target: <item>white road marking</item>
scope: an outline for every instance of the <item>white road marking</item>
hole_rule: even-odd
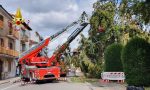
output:
[[[0,89],[1,90],[6,90],[16,86],[20,84],[14,84],[16,85],[12,85],[8,87]]]

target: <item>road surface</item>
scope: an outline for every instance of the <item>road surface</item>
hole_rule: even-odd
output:
[[[126,90],[125,85],[118,84],[114,83],[106,83],[108,84],[98,83],[100,82],[93,84],[95,83],[80,83],[66,82],[60,81],[58,82],[49,82],[37,83],[39,84],[33,83],[29,84],[21,85],[21,82],[13,83],[9,83],[1,84],[0,86],[0,90]]]
[[[31,84],[21,85],[21,83],[19,82],[15,83],[8,83],[0,85],[0,90],[91,90],[91,89],[87,84],[83,83],[76,83],[62,82],[51,82],[36,84],[35,83]]]

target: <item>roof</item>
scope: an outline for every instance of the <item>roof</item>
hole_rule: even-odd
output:
[[[9,14],[7,10],[2,7],[2,5],[0,5],[0,9],[1,8],[12,18],[13,18],[11,14],[10,13]]]
[[[31,31],[32,30],[29,26],[29,25],[24,22],[24,23],[21,24],[26,28]]]

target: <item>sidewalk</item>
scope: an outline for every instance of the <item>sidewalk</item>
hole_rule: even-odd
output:
[[[14,83],[20,81],[20,77],[16,77],[7,79],[3,80],[0,80],[0,86],[1,84],[10,83]]]

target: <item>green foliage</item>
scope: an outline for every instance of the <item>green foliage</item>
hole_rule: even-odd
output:
[[[114,0],[112,3],[112,0],[99,0],[95,3],[94,4],[94,10],[92,15],[90,19],[90,23],[89,38],[85,38],[84,35],[81,35],[81,39],[80,44],[78,48],[80,55],[76,57],[69,57],[71,58],[69,62],[69,63],[73,63],[77,68],[79,66],[85,74],[86,76],[91,77],[99,77],[100,75],[100,73],[103,69],[104,55],[104,51],[107,46],[112,44],[113,43],[120,43],[125,46],[128,41],[129,40],[136,36],[140,37],[150,42],[150,34],[144,31],[141,25],[149,25],[149,3],[145,4],[142,4],[146,2],[142,2],[138,0],[121,0],[121,3],[117,4],[115,2],[119,0]],[[120,60],[120,58],[119,54],[113,53],[115,54],[112,60]],[[98,29],[101,25],[104,30],[104,32],[99,32]],[[113,49],[112,52],[115,52],[116,49],[114,47],[114,51]],[[135,19],[132,18],[133,14],[135,17]],[[119,53],[119,51],[121,49],[117,49]],[[116,59],[115,57],[119,57],[119,58]],[[147,15],[144,17],[145,13]],[[146,0],[147,3],[148,0]]]
[[[80,77],[72,77],[70,78],[72,82],[76,82],[85,83],[85,82],[94,83],[99,81],[99,79],[93,78]]]
[[[150,45],[147,41],[143,40],[145,39],[137,38],[138,37],[131,39],[127,44],[123,50],[122,54],[122,58],[124,70],[126,76],[126,80],[129,85],[144,86],[150,85]]]
[[[104,56],[105,62],[105,66],[104,70],[107,72],[114,72],[112,71],[116,72],[119,71],[123,71],[123,68],[121,60],[121,53],[123,46],[120,44],[114,44],[116,43],[109,45],[105,50]]]
[[[96,63],[99,62],[101,65],[102,63],[104,50],[107,45],[111,43],[113,43],[115,38],[113,38],[113,41],[112,39],[112,35],[109,34],[111,33],[107,33],[111,30],[110,29],[113,25],[115,13],[115,8],[114,3],[107,1],[109,2],[103,3],[99,2],[95,3],[95,7],[97,8],[94,8],[95,10],[90,20],[91,29],[90,29],[89,33],[89,37],[86,42],[88,43],[85,46],[85,50],[86,54],[92,61]],[[99,26],[101,26],[104,30],[104,32],[99,32]]]
[[[90,78],[100,78],[102,70],[102,66],[99,64],[93,64],[92,62],[88,61],[83,61],[81,66],[81,70],[84,72],[85,76],[89,77]]]
[[[113,4],[114,3],[108,2],[104,4],[103,5],[99,3],[97,6],[98,6],[95,10],[95,11],[90,20],[90,22],[92,29],[92,34],[95,34],[93,35],[97,34],[97,31],[100,24],[105,30],[106,30],[113,25],[113,21],[115,13],[114,8],[115,8]]]
[[[84,72],[84,74],[88,73],[88,65],[84,63],[86,62],[82,61],[81,60],[81,64],[80,67],[82,72]]]
[[[100,78],[102,70],[101,71],[101,66],[99,64],[95,64],[89,63],[88,72],[89,73],[88,77],[93,78]]]
[[[150,2],[147,1],[149,0],[144,1],[146,0],[122,0],[121,3],[120,8],[120,12],[119,12],[121,16],[128,16],[126,17],[131,18],[132,15],[136,15],[137,19],[137,21],[138,21],[142,23],[146,24],[150,23],[150,17],[149,19],[150,13],[149,14],[150,8]]]
[[[80,67],[82,71],[85,75],[86,76],[92,78],[100,78],[100,77],[102,70],[102,65],[100,63],[96,63],[96,64],[92,62],[91,61],[87,56],[85,53],[85,52],[82,51],[79,56],[79,57],[83,57],[79,59],[81,60]]]
[[[142,21],[146,24],[150,23],[150,17],[149,19],[150,13],[149,14],[150,8],[150,2],[145,2],[147,1],[143,2],[138,2],[138,1],[135,3],[134,4],[132,7],[132,11],[133,9],[134,14],[139,16],[139,19],[140,17]]]

